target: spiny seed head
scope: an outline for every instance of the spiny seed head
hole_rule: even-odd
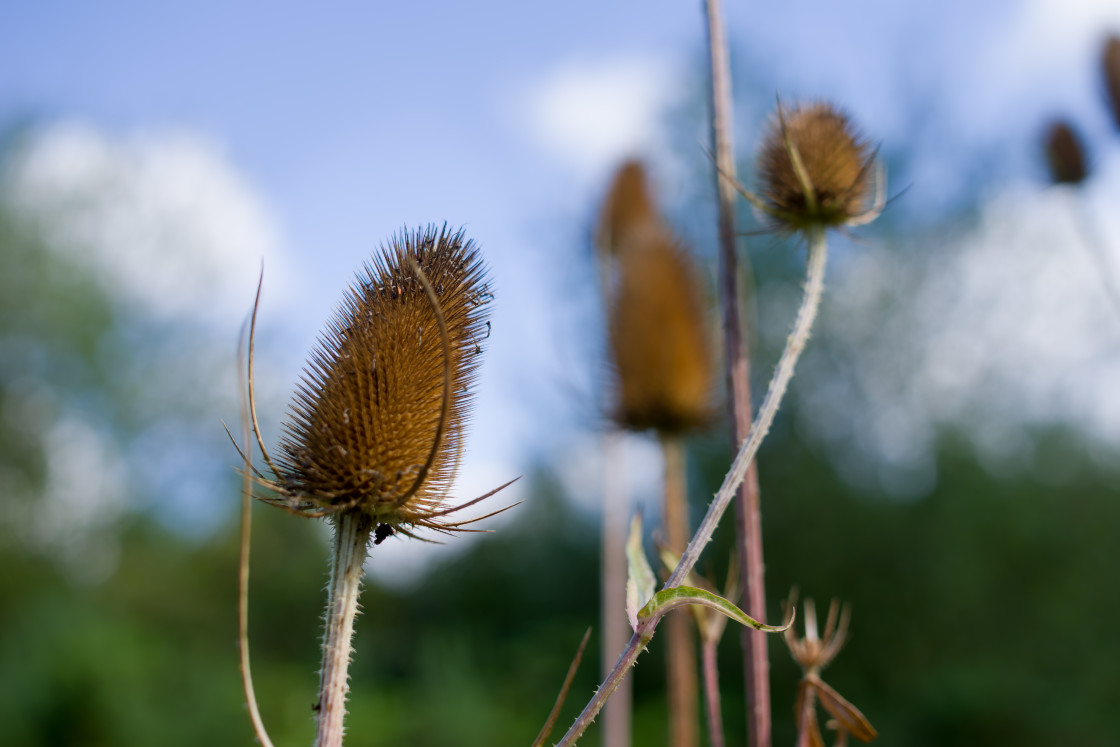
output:
[[[398,235],[365,266],[323,332],[294,395],[276,463],[276,486],[286,495],[319,510],[360,510],[386,526],[441,526],[434,518],[456,472],[483,339],[487,336],[486,305],[490,297],[485,270],[475,245],[460,232],[432,228]],[[449,400],[445,409],[446,376],[450,378]],[[439,327],[441,314],[446,327],[446,340]]]
[[[845,225],[863,213],[871,193],[871,170],[874,154],[868,144],[857,135],[847,117],[830,104],[821,102],[784,110],[780,107],[766,134],[761,147],[758,166],[761,180],[761,195],[766,211],[774,220],[777,228],[794,232]],[[805,169],[800,174],[793,156],[798,156]]]
[[[629,232],[647,223],[660,221],[650,193],[645,167],[640,161],[631,160],[624,163],[617,171],[602,209],[596,238],[596,242],[601,251],[611,254],[616,253],[620,244]]]
[[[1106,41],[1102,58],[1102,62],[1105,90],[1116,127],[1120,127],[1120,36],[1111,35]]]
[[[684,431],[703,426],[711,417],[712,354],[707,333],[706,315],[698,275],[685,248],[660,223],[647,223],[639,229],[628,232],[618,249],[618,279],[610,306],[610,346],[618,377],[619,401],[615,417],[621,426],[634,430],[655,429],[664,434]]]
[[[1082,182],[1087,177],[1087,169],[1080,139],[1070,125],[1064,121],[1059,121],[1052,124],[1047,131],[1045,143],[1046,155],[1052,181],[1056,183],[1067,183],[1076,184]]]

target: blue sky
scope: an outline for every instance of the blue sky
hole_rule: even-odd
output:
[[[194,153],[222,174],[219,204],[200,214],[244,241],[200,237],[228,253],[234,307],[251,296],[258,259],[266,257],[264,329],[283,341],[279,379],[289,383],[352,273],[377,245],[402,227],[445,221],[466,227],[488,256],[497,290],[494,328],[464,480],[464,494],[478,493],[524,470],[529,459],[570,445],[566,429],[585,416],[572,395],[588,377],[578,327],[588,295],[571,289],[581,277],[588,227],[611,167],[628,154],[649,156],[668,206],[700,191],[703,211],[687,217],[693,228],[715,218],[704,184],[685,184],[704,158],[696,142],[669,130],[668,117],[702,101],[704,36],[699,2],[573,2],[560,4],[496,2],[300,3],[9,2],[0,7],[0,122],[76,123],[110,143],[171,143],[181,153]],[[1113,0],[947,0],[938,4],[872,0],[842,3],[796,0],[778,3],[725,2],[736,79],[742,87],[786,98],[827,97],[842,101],[873,140],[912,151],[904,209],[918,212],[963,182],[985,152],[1011,152],[1009,178],[1027,180],[1040,174],[1034,143],[1044,122],[1057,113],[1072,115],[1090,138],[1100,139],[1112,130],[1098,99],[1096,58],[1105,32],[1120,30],[1120,6]],[[753,126],[766,114],[739,100],[738,152],[749,155]],[[1117,174],[1115,150],[1095,156]],[[574,487],[591,491],[595,474]]]

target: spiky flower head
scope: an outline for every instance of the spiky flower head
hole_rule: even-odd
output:
[[[1102,57],[1102,62],[1105,90],[1115,125],[1120,128],[1120,36],[1111,35],[1106,41]]]
[[[758,161],[761,184],[761,207],[779,229],[794,232],[823,229],[866,222],[873,185],[872,170],[875,154],[867,142],[857,135],[848,118],[831,104],[819,102],[784,110],[780,105],[762,143]]]
[[[444,226],[397,235],[363,268],[323,332],[295,392],[276,461],[269,461],[276,477],[260,481],[279,495],[269,501],[306,515],[324,515],[345,511],[362,512],[382,526],[410,533],[411,527],[450,528],[443,504],[458,464],[483,341],[487,336],[486,305],[490,298],[484,266],[474,243]]]
[[[1056,121],[1048,128],[1045,141],[1045,151],[1052,181],[1056,183],[1065,183],[1076,184],[1082,182],[1087,176],[1086,164],[1080,139],[1070,125],[1064,121]]]

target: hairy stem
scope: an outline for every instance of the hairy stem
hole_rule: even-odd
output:
[[[680,587],[695,565],[701,552],[710,540],[719,521],[743,480],[763,439],[768,432],[792,376],[795,365],[808,339],[822,294],[827,248],[823,231],[809,236],[809,257],[805,294],[796,319],[758,415],[750,430],[750,435],[742,444],[732,465],[701,523],[664,588]],[[650,641],[661,618],[655,614],[641,622],[612,670],[557,747],[565,747],[575,744],[597,715],[611,694],[635,663],[640,652]]]
[[[712,747],[724,747],[724,741],[718,669],[718,639],[703,639],[702,646],[702,666],[709,740]]]
[[[622,435],[613,431],[605,435],[606,468],[602,534],[601,609],[602,675],[605,679],[610,673],[613,663],[608,657],[625,646],[629,629],[625,614],[626,580],[625,542],[627,529],[625,492],[622,476]],[[629,680],[623,680],[604,711],[602,738],[604,747],[631,747],[631,732],[632,687]]]
[[[671,615],[667,622],[667,680],[670,735],[669,744],[673,747],[697,747],[699,740],[697,663],[692,631],[693,621],[689,614]],[[666,544],[673,553],[679,555],[687,544],[690,536],[687,506],[685,459],[683,444],[679,436],[664,436],[661,441],[665,464],[665,476],[663,518]]]
[[[733,444],[740,444],[749,436],[751,418],[750,366],[741,328],[739,280],[737,271],[735,214],[736,192],[733,181],[736,173],[732,137],[732,105],[730,68],[719,0],[705,0],[711,68],[711,87],[712,146],[716,161],[715,177],[717,185],[720,271],[719,280],[727,381]],[[764,620],[766,614],[759,486],[756,466],[752,464],[740,488],[735,513],[736,537],[741,576],[744,580],[742,603],[745,613]],[[742,641],[749,741],[753,747],[771,747],[771,725],[768,652],[766,633],[745,627],[742,632]]]
[[[680,586],[697,561],[702,550],[710,540],[719,520],[744,477],[771,425],[793,374],[796,363],[808,340],[823,291],[823,281],[827,255],[827,246],[824,233],[818,230],[809,237],[809,256],[805,292],[796,319],[757,416],[731,467],[692,540],[667,584],[666,588]]]
[[[368,544],[373,523],[365,513],[349,511],[334,515],[335,532],[332,547],[331,568],[323,645],[323,660],[320,678],[316,747],[341,747],[343,739],[346,696],[349,690],[348,668],[352,651],[351,642],[354,623],[358,613],[358,599]]]

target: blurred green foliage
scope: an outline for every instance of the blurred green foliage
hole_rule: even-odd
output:
[[[936,454],[937,485],[928,497],[906,502],[850,487],[829,460],[780,423],[760,457],[771,621],[792,584],[822,604],[834,596],[853,603],[852,641],[824,677],[865,712],[887,745],[1114,745],[1120,742],[1115,706],[1119,686],[1120,476],[1107,460],[1093,459],[1080,434],[1058,430],[1037,434],[1041,453],[1062,459],[1066,481],[1047,481],[1045,471],[992,476],[967,441],[944,433]],[[231,523],[203,537],[172,530],[143,507],[159,501],[155,495],[104,527],[118,556],[107,575],[87,577],[55,558],[65,537],[43,539],[39,530],[49,469],[44,430],[69,408],[93,409],[117,435],[137,425],[113,418],[115,403],[129,395],[113,387],[112,362],[98,353],[116,325],[113,302],[78,268],[49,253],[0,209],[0,534],[0,743],[14,747],[250,744],[252,738],[241,695],[236,656],[236,532]],[[575,513],[548,467],[529,476],[529,501],[515,510],[516,519],[406,589],[367,587],[357,628],[348,745],[528,745],[545,718],[582,631],[598,621],[598,526]],[[322,526],[258,506],[251,603],[253,661],[262,714],[277,744],[307,744],[311,738],[326,551]],[[657,638],[635,670],[635,745],[664,745],[663,664]],[[776,744],[793,744],[793,699],[798,672],[776,635],[771,640]],[[721,664],[728,745],[745,743],[737,630],[724,635]],[[714,436],[692,444],[694,514],[699,515],[729,464],[729,451]],[[557,729],[569,723],[598,682],[596,635]],[[50,389],[53,403],[36,419],[24,418],[30,382]],[[723,569],[729,544],[725,527],[700,564]],[[231,518],[238,490],[231,475],[228,490]]]

